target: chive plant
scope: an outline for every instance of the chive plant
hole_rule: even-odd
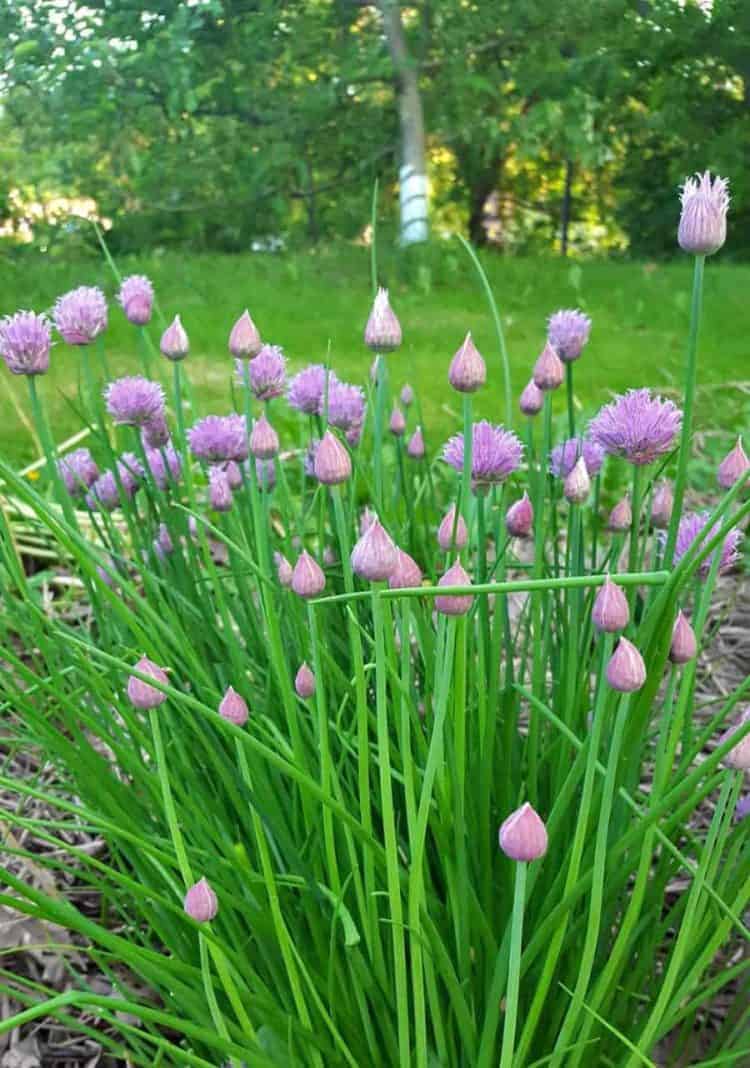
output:
[[[580,311],[557,312],[521,400],[525,445],[511,427],[473,421],[472,394],[497,378],[468,335],[442,373],[463,399],[463,429],[434,454],[425,443],[418,397],[406,383],[401,328],[384,289],[377,291],[364,340],[375,356],[374,380],[363,386],[340,381],[331,359],[288,377],[283,351],[263,341],[247,311],[231,330],[234,412],[203,412],[199,383],[190,381],[189,337],[177,316],[155,346],[148,331],[154,291],[142,277],[122,281],[119,301],[138,334],[144,374],[107,383],[100,346],[108,310],[99,291],[80,289],[60,299],[53,315],[61,337],[82,350],[81,403],[89,444],[60,456],[45,416],[43,375],[49,364],[51,328],[46,317],[21,311],[0,326],[0,349],[10,372],[25,375],[46,463],[38,485],[0,463],[5,505],[0,511],[3,718],[9,745],[36,747],[56,778],[0,779],[13,799],[0,903],[72,931],[78,948],[113,983],[113,997],[98,996],[74,970],[64,995],[2,968],[0,987],[22,1010],[0,1022],[0,1034],[49,1016],[73,1027],[81,1010],[99,1016],[108,1043],[135,1064],[416,1066],[653,1065],[666,1038],[680,1063],[739,1064],[748,1059],[748,957],[735,949],[748,937],[749,845],[743,777],[750,764],[749,678],[716,704],[698,706],[695,658],[710,645],[711,600],[717,577],[737,564],[739,532],[749,512],[747,459],[739,443],[719,470],[720,497],[706,513],[685,512],[704,259],[724,242],[726,185],[705,175],[684,188],[680,242],[696,261],[683,407],[640,388],[607,403],[586,428],[578,423],[571,366],[585,357],[591,323]],[[51,604],[16,549],[13,507],[23,508],[77,582]],[[23,878],[18,857],[100,895],[98,918]],[[615,465],[632,486],[606,527],[601,520],[600,467]],[[512,404],[500,315],[482,274],[497,328],[504,409]],[[287,404],[298,413],[297,433],[280,442],[273,423]],[[103,838],[105,855],[67,844],[72,828]],[[728,990],[738,995],[719,1027],[710,1016],[711,1001]],[[674,491],[663,481],[677,456]]]

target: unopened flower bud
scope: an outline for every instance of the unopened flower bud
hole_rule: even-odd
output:
[[[209,469],[209,502],[212,509],[219,512],[227,512],[231,510],[233,502],[233,495],[226,472],[222,469],[214,466]]]
[[[222,718],[235,725],[240,727],[245,725],[249,716],[248,707],[245,701],[230,685],[226,691],[218,707],[219,714]]]
[[[564,494],[569,503],[582,504],[587,500],[591,489],[591,482],[583,455],[576,462],[574,466],[564,480]]]
[[[670,661],[675,664],[684,664],[694,659],[697,651],[697,643],[694,630],[682,611],[679,611],[674,624],[669,655]]]
[[[187,915],[198,923],[207,923],[214,919],[218,910],[218,904],[216,895],[206,879],[202,877],[198,882],[189,888],[184,899],[184,910]]]
[[[388,579],[398,564],[398,549],[379,521],[376,517],[354,547],[351,554],[351,563],[353,571],[359,576],[371,582],[380,582]]]
[[[671,486],[669,482],[662,482],[655,489],[652,500],[651,521],[654,528],[661,529],[666,529],[669,525],[670,520],[673,508],[673,495]]]
[[[531,805],[527,802],[505,819],[499,830],[499,846],[510,859],[520,862],[528,862],[541,858],[546,853],[548,845],[548,837],[545,824]]]
[[[475,345],[469,332],[460,348],[456,352],[451,362],[448,375],[451,386],[459,392],[468,393],[474,392],[481,388],[486,382],[486,367],[485,362]]]
[[[410,407],[414,400],[414,390],[409,384],[405,384],[402,388],[400,395],[400,400],[402,405],[407,408]]]
[[[400,346],[402,339],[402,331],[398,320],[390,305],[387,290],[380,287],[377,293],[365,329],[364,338],[366,346],[375,352],[382,353],[392,351]]]
[[[608,527],[610,531],[617,533],[622,533],[630,530],[632,523],[632,510],[630,502],[627,496],[621,499],[614,507],[610,513],[608,521]]]
[[[250,453],[258,459],[270,459],[276,456],[279,450],[279,439],[277,433],[264,414],[254,423],[249,442]]]
[[[176,315],[169,327],[163,332],[160,342],[160,350],[165,357],[173,361],[183,360],[189,353],[189,341],[188,336],[181,323],[180,316]]]
[[[529,536],[533,528],[534,518],[533,507],[527,492],[524,492],[523,497],[510,506],[506,513],[505,520],[507,532],[513,537],[524,538]]]
[[[533,369],[533,381],[538,388],[543,391],[549,391],[558,388],[564,380],[565,372],[563,363],[549,342],[547,342]]]
[[[629,693],[639,690],[644,684],[646,680],[646,668],[641,654],[631,642],[622,637],[607,665],[606,676],[609,685],[618,692]]]
[[[127,684],[127,696],[133,706],[141,710],[149,710],[158,707],[167,700],[167,694],[131,674]],[[162,685],[168,685],[169,681],[164,670],[144,656],[135,664],[135,670],[143,675],[149,676]]]
[[[425,456],[425,446],[421,427],[417,427],[409,441],[407,447],[407,452],[410,458],[417,460],[422,460]]]
[[[325,589],[325,575],[320,567],[307,551],[303,551],[297,560],[292,573],[291,588],[299,596],[305,599],[317,597]]]
[[[435,608],[438,613],[451,616],[465,615],[470,609],[474,598],[471,594],[442,594],[435,597]],[[467,586],[472,584],[469,576],[457,560],[445,573],[438,582],[438,586]]]
[[[252,319],[247,308],[235,323],[230,333],[228,346],[230,354],[236,358],[254,357],[259,352],[263,345],[259,332]]]
[[[522,392],[519,401],[519,406],[522,413],[528,416],[533,416],[537,414],[542,410],[544,403],[544,393],[536,384],[532,378]]]
[[[294,682],[295,690],[298,696],[304,700],[308,699],[314,695],[316,683],[314,674],[307,664],[303,663],[297,671]]]
[[[627,598],[621,587],[611,582],[608,575],[604,583],[596,593],[592,610],[592,621],[597,629],[604,632],[614,633],[625,628],[628,624],[630,615]]]
[[[397,563],[389,577],[388,581],[390,589],[415,588],[422,584],[422,573],[420,568],[409,554],[399,548]]]
[[[293,572],[292,567],[288,560],[283,554],[276,552],[274,556],[276,566],[278,582],[284,587],[290,587],[292,582],[292,576]]]
[[[406,428],[406,421],[403,413],[400,408],[394,407],[390,418],[389,429],[392,434],[397,437],[401,437],[404,433]]]
[[[717,480],[721,488],[728,490],[750,470],[750,462],[743,448],[741,437],[738,437],[735,447],[729,453],[720,464],[717,473]]]
[[[230,488],[234,491],[241,487],[243,482],[241,469],[239,465],[236,461],[229,461],[224,465],[224,469]]]
[[[748,733],[724,756],[724,763],[729,767],[737,770],[750,771],[750,733]],[[719,744],[726,742],[738,734],[747,723],[750,718],[750,707],[742,714],[738,723],[726,731],[719,740]]]
[[[726,239],[726,218],[729,205],[728,180],[718,177],[712,180],[710,174],[707,170],[703,175],[687,178],[681,190],[681,203],[682,207],[678,230],[678,242],[683,250],[694,255],[712,255],[722,247]]]
[[[345,482],[351,477],[352,471],[351,459],[348,451],[335,434],[328,430],[324,435],[315,452],[314,461],[314,473],[319,482],[325,485],[335,485]]]
[[[446,514],[440,524],[437,537],[439,546],[443,551],[447,552],[464,549],[468,541],[468,530],[464,519],[460,514],[456,517],[456,505],[454,504]]]

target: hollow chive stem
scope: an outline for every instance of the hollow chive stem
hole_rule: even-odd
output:
[[[506,996],[506,1007],[500,1061],[500,1068],[512,1068],[513,1063],[520,984],[521,958],[527,870],[527,864],[519,861],[515,867],[514,895],[511,927],[510,950]]]
[[[573,363],[569,361],[565,363],[566,381],[567,409],[568,418],[569,434],[571,438],[575,437],[575,421],[574,398],[573,367]]]

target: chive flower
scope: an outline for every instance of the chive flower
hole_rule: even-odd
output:
[[[171,443],[161,448],[150,448],[145,450],[145,455],[147,467],[155,483],[160,490],[165,490],[170,483],[175,484],[179,481],[182,473],[182,458]]]
[[[108,316],[106,299],[102,291],[97,287],[80,286],[58,298],[53,309],[53,317],[56,328],[66,343],[76,346],[87,345],[94,341],[107,327]]]
[[[520,466],[523,450],[521,442],[513,432],[485,421],[474,423],[472,430],[472,487],[475,491],[503,481]],[[443,460],[459,472],[463,472],[464,452],[464,434],[457,434],[450,439],[443,449]]]
[[[128,376],[110,382],[105,388],[104,393],[107,411],[116,423],[121,425],[142,426],[164,414],[165,399],[163,390],[160,384],[140,376]]]
[[[666,529],[669,525],[673,508],[673,494],[671,485],[668,481],[663,481],[657,485],[654,491],[652,499],[651,516],[651,522],[654,528],[659,529]]]
[[[154,296],[153,285],[147,277],[142,275],[132,275],[123,279],[118,295],[118,299],[129,322],[137,326],[146,325],[151,319]]]
[[[610,580],[608,575],[603,585],[600,586],[594,599],[592,610],[592,621],[597,630],[608,633],[614,633],[625,628],[629,622],[630,614],[627,598],[621,587]]]
[[[271,459],[276,456],[279,450],[279,440],[278,435],[268,420],[265,414],[255,421],[249,440],[249,451],[256,459]]]
[[[351,477],[352,471],[351,459],[347,450],[335,434],[328,430],[324,435],[315,451],[314,460],[314,473],[319,482],[325,485],[335,485],[345,482]]]
[[[365,409],[365,396],[363,390],[357,386],[334,379],[329,379],[328,390],[328,405],[327,412],[329,424],[346,432],[356,426],[361,426],[364,419]]]
[[[79,448],[63,456],[57,463],[58,472],[68,493],[74,498],[81,498],[97,479],[100,473],[97,464],[88,448]]]
[[[584,458],[580,456],[564,481],[564,495],[569,502],[575,504],[583,504],[587,499],[591,490],[591,483]]]
[[[209,415],[200,420],[189,429],[187,435],[191,450],[197,459],[210,463],[220,463],[232,460],[240,462],[246,459],[249,453],[249,444],[245,417],[235,413],[224,416]]]
[[[681,214],[678,229],[678,243],[683,250],[694,255],[712,255],[722,247],[726,239],[726,219],[729,206],[728,180],[717,176],[712,180],[710,172],[686,178],[681,190]]]
[[[296,693],[301,699],[305,700],[310,698],[315,694],[316,682],[314,674],[306,662],[303,662],[296,673],[294,683]]]
[[[710,513],[705,511],[698,513],[686,513],[680,520],[675,547],[673,561],[675,565],[695,545],[702,546],[718,531],[720,524],[716,523],[709,530]],[[718,548],[719,558],[718,573],[722,574],[732,568],[739,559],[739,545],[743,535],[739,530],[735,529],[730,531]],[[717,550],[713,550],[700,566],[699,575],[704,580],[708,577]],[[660,532],[660,540],[663,545],[666,541],[665,532]]]
[[[179,315],[175,315],[171,324],[165,329],[160,340],[160,351],[169,360],[175,362],[183,359],[189,354],[189,338],[183,326]]]
[[[212,509],[218,512],[227,512],[231,510],[233,503],[233,494],[226,472],[222,467],[215,465],[209,469],[209,502]]]
[[[453,504],[442,520],[438,529],[437,537],[439,548],[445,552],[450,552],[463,549],[468,541],[468,530],[465,520],[460,514],[456,518],[456,505]]]
[[[397,562],[388,579],[389,588],[394,589],[413,588],[421,586],[423,577],[421,569],[413,558],[403,550],[398,549]]]
[[[412,435],[407,445],[407,453],[410,458],[416,460],[420,460],[424,459],[426,452],[422,429],[418,426]]]
[[[531,862],[544,856],[548,847],[548,835],[544,822],[528,801],[505,819],[499,830],[499,845],[504,854],[511,859],[518,862]]]
[[[251,391],[259,401],[268,401],[283,394],[286,382],[286,360],[280,347],[266,343],[250,361],[236,360],[237,375],[239,382],[244,385],[247,377]]]
[[[669,658],[672,663],[680,665],[687,663],[695,658],[697,651],[697,642],[694,630],[682,611],[678,611],[673,628],[672,637],[669,653]]]
[[[317,597],[325,589],[325,576],[321,568],[308,552],[303,550],[296,562],[293,569],[291,583],[291,589],[299,596],[306,599]]]
[[[596,476],[601,469],[604,458],[604,451],[600,445],[586,437],[573,437],[554,447],[550,455],[549,464],[551,473],[556,477],[564,479],[570,474],[579,458],[583,457],[588,474],[592,477]]]
[[[405,433],[406,427],[406,422],[404,414],[399,407],[394,407],[389,422],[389,429],[392,434],[397,437],[401,437]]]
[[[750,732],[744,735],[724,757],[724,763],[731,768],[743,771],[750,771]],[[741,731],[750,719],[750,708],[746,708],[735,725],[729,728],[720,738],[720,744],[731,739]]]
[[[532,378],[522,392],[519,401],[519,408],[524,415],[531,417],[536,415],[542,410],[544,403],[544,393],[536,384]]]
[[[335,375],[322,364],[313,364],[304,368],[290,379],[287,390],[287,401],[292,408],[309,415],[318,415],[322,414],[327,373],[328,377],[329,390],[331,382],[336,380]]]
[[[641,466],[650,464],[671,450],[681,427],[682,413],[671,401],[651,396],[649,389],[630,390],[602,408],[589,426],[589,437],[607,453],[624,458],[633,465]]]
[[[565,375],[564,366],[558,354],[548,341],[545,345],[533,368],[533,382],[541,392],[551,391],[558,388],[563,382]]]
[[[403,407],[407,408],[411,406],[414,401],[414,390],[407,382],[402,388],[400,394],[400,400]]]
[[[37,375],[46,373],[49,367],[51,340],[51,332],[49,323],[46,317],[30,311],[19,311],[0,320],[0,353],[9,371],[17,375]]]
[[[609,530],[615,533],[624,533],[631,529],[632,523],[632,508],[628,497],[624,496],[615,504],[610,513],[608,520],[608,526]]]
[[[557,312],[550,316],[548,323],[548,341],[563,362],[573,362],[579,358],[585,345],[588,341],[591,327],[591,319],[579,310],[565,309]]]

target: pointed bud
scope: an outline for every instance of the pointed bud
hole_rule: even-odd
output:
[[[215,466],[210,468],[209,475],[209,502],[212,509],[219,512],[227,512],[231,510],[233,502],[233,495],[226,472],[220,468]]]
[[[402,388],[400,395],[400,400],[402,405],[407,408],[410,407],[414,400],[414,390],[409,384],[405,384]]]
[[[402,340],[402,331],[398,320],[390,305],[387,290],[379,287],[365,328],[364,339],[366,346],[376,352],[389,352],[399,347]]]
[[[625,693],[637,691],[643,686],[646,680],[646,668],[641,654],[631,642],[622,636],[619,641],[616,649],[609,661],[606,670],[606,677],[609,684],[614,690]]]
[[[609,633],[614,633],[625,628],[628,624],[630,615],[627,598],[621,587],[611,582],[608,575],[604,583],[596,593],[592,610],[592,620],[597,630]]]
[[[750,733],[747,733],[725,756],[723,761],[725,765],[736,770],[750,771]],[[742,714],[738,723],[726,731],[719,740],[719,744],[724,743],[739,733],[742,728],[750,721],[750,707]]]
[[[252,319],[246,309],[235,323],[230,333],[228,346],[230,354],[236,358],[254,357],[259,352],[263,345],[259,332]]]
[[[304,700],[308,699],[314,695],[316,683],[314,674],[305,661],[303,663],[296,674],[294,684],[297,695]]]
[[[468,539],[468,530],[464,519],[460,514],[456,518],[456,505],[454,504],[446,514],[440,524],[437,537],[439,547],[446,552],[461,550],[466,546]],[[455,541],[454,538],[454,525],[455,527]]]
[[[742,438],[738,437],[736,445],[724,459],[719,466],[717,473],[717,479],[720,487],[728,490],[750,470],[750,462],[743,448]]]
[[[373,510],[366,506],[361,513],[359,525],[359,532],[360,536],[364,535],[377,517]]]
[[[450,594],[442,595],[435,596],[435,610],[444,615],[455,616],[467,614],[472,605],[474,597],[470,594]],[[471,585],[471,580],[469,576],[457,560],[445,573],[438,582],[438,586],[464,586]]]
[[[133,706],[141,710],[149,710],[158,707],[167,700],[167,695],[134,675],[130,675],[127,685],[127,696]],[[169,681],[164,670],[144,656],[135,664],[135,670],[142,674],[150,677],[162,685],[168,685]]]
[[[325,576],[322,570],[315,560],[304,550],[296,562],[292,573],[291,588],[299,596],[305,599],[317,597],[325,589]]]
[[[184,910],[187,915],[198,923],[206,923],[214,919],[218,910],[218,904],[216,895],[206,879],[202,877],[198,882],[189,888],[184,899]]]
[[[575,504],[582,504],[587,500],[591,490],[591,482],[583,456],[580,456],[564,481],[564,495],[569,502]]]
[[[654,528],[661,529],[667,529],[670,521],[673,508],[673,495],[671,486],[669,482],[661,482],[654,491],[652,502],[651,521]]]
[[[544,395],[532,378],[522,392],[519,401],[519,407],[522,413],[530,417],[536,415],[542,410],[544,403]]]
[[[351,554],[351,563],[353,571],[359,576],[371,582],[380,582],[388,579],[398,564],[398,549],[376,517],[354,547]]]
[[[712,255],[722,247],[726,239],[726,220],[729,204],[728,181],[717,176],[713,180],[707,170],[704,174],[687,178],[681,190],[681,213],[678,230],[678,243],[684,251],[697,255]]]
[[[189,351],[189,341],[188,336],[181,323],[180,316],[176,315],[172,322],[162,335],[160,343],[160,350],[165,357],[173,361],[178,361],[185,358]]]
[[[454,356],[450,365],[448,377],[451,386],[459,392],[470,393],[477,391],[486,383],[486,367],[485,362],[474,344],[469,331],[463,343]]]
[[[528,537],[532,531],[534,519],[533,507],[527,492],[524,492],[523,497],[512,505],[506,513],[505,521],[508,532],[512,537],[524,538]]]
[[[395,436],[400,437],[404,434],[406,427],[406,421],[403,413],[400,408],[395,407],[392,412],[389,425],[390,432]]]
[[[328,429],[324,435],[316,450],[314,460],[314,473],[319,482],[325,485],[335,485],[345,482],[351,477],[352,471],[351,459],[348,451],[335,434]]]
[[[279,450],[279,439],[276,432],[264,414],[254,423],[249,442],[250,453],[257,459],[270,459],[276,456]]]
[[[233,724],[240,727],[245,725],[249,716],[248,707],[245,701],[230,685],[226,691],[219,705],[218,711],[220,716],[224,719]]]
[[[292,578],[292,568],[287,558],[281,552],[274,552],[274,560],[276,567],[277,578],[281,586],[287,588],[291,586]]]
[[[565,372],[563,363],[548,341],[533,368],[533,381],[538,388],[543,391],[549,391],[558,388],[564,380]]]
[[[521,862],[528,862],[541,858],[546,853],[548,845],[548,837],[545,825],[530,803],[526,803],[505,819],[499,830],[499,843],[502,850],[510,859]]]
[[[238,490],[242,485],[242,473],[239,464],[235,461],[230,461],[225,464],[224,469],[229,485],[232,490]]]
[[[632,510],[630,502],[627,496],[621,499],[614,507],[611,512],[608,521],[608,527],[610,531],[617,533],[621,533],[629,531],[632,525]]]
[[[417,427],[409,441],[407,447],[407,452],[410,458],[417,460],[422,460],[425,456],[425,446],[421,427]]]
[[[388,580],[390,589],[413,588],[421,586],[423,576],[420,568],[409,554],[399,549],[397,563]]]
[[[670,661],[675,664],[684,664],[694,659],[697,652],[697,643],[694,631],[690,623],[681,611],[679,611],[674,624],[669,655]]]

